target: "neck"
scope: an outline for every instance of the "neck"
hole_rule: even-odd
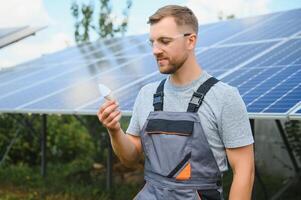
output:
[[[188,84],[197,79],[201,75],[202,71],[202,69],[199,64],[198,64],[194,55],[190,55],[192,56],[188,58],[182,66],[173,74],[171,74],[171,79],[172,84],[179,86],[187,85]]]

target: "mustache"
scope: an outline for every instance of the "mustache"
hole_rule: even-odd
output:
[[[168,57],[164,56],[156,56],[156,60],[158,61],[164,59],[170,59]]]

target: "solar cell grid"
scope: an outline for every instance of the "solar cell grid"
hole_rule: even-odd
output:
[[[118,87],[117,92],[115,89],[114,96],[119,102],[119,103],[121,110],[126,111],[131,111],[135,100],[140,88],[144,86],[145,84],[163,79],[164,75],[159,75],[158,71],[156,74],[156,72],[147,77],[141,76],[134,85],[127,87],[123,89]],[[97,110],[99,106],[103,103],[103,100],[100,96],[99,98],[90,102],[83,107],[79,108],[79,112],[88,112],[93,110]]]
[[[197,45],[198,46],[208,46],[213,45],[217,43],[223,43],[222,41],[230,37],[234,37],[236,34],[239,35],[245,31],[254,27],[258,26],[259,24],[267,22],[277,16],[273,14],[266,16],[259,16],[242,19],[234,19],[217,23],[212,25],[208,31],[205,28],[204,32],[201,25],[200,28],[199,35],[199,39]]]
[[[97,85],[101,83],[105,84],[113,90],[122,110],[127,112],[131,111],[136,97],[141,87],[150,82],[161,80],[164,76],[158,72],[156,62],[151,53],[151,49],[147,44],[148,34],[124,37],[101,40],[92,43],[88,43],[50,54],[10,69],[0,71],[0,111],[17,112],[52,112],[70,114],[75,113],[94,114],[102,102]],[[286,117],[291,110],[300,104],[301,94],[301,38],[296,37],[290,38],[283,38],[293,34],[301,36],[301,22],[301,9],[244,19],[237,19],[200,26],[197,50],[197,60],[206,71],[217,77],[222,77],[223,81],[238,88],[246,104],[249,113],[255,116],[265,114]],[[300,109],[293,112],[296,117],[297,114]]]
[[[225,42],[229,44],[230,43],[247,42],[259,40],[265,40],[269,39],[278,38],[288,37],[300,31],[301,29],[301,25],[300,21],[301,15],[301,10],[296,10],[298,11],[294,11],[294,14],[281,13],[273,19],[267,23],[262,23],[257,26],[255,26],[248,31]]]
[[[124,85],[125,83],[129,83],[144,75],[145,75],[145,72],[150,73],[156,71],[156,68],[151,66],[146,66],[144,67],[143,63],[150,63],[155,60],[150,56],[146,57],[137,59],[132,62],[124,63],[124,66],[120,67],[110,68],[105,72],[102,73],[98,72],[97,73],[93,72],[89,77],[83,77],[83,73],[78,71],[74,72],[79,75],[77,76],[74,74],[68,74],[69,79],[64,80],[66,81],[70,80],[68,84],[60,82],[62,78],[56,77],[57,80],[53,80],[50,82],[57,81],[58,83],[56,86],[52,84],[48,91],[43,89],[49,82],[40,83],[33,88],[26,89],[20,92],[16,95],[20,95],[25,96],[33,90],[35,93],[30,95],[35,99],[41,99],[42,103],[38,103],[37,105],[47,105],[47,101],[54,102],[56,98],[61,99],[65,99],[59,97],[69,95],[71,92],[65,92],[70,90],[76,85],[86,84],[87,82],[91,84],[97,85],[95,81],[96,79],[100,83],[105,83],[114,90],[116,84],[120,87]],[[29,101],[23,97],[24,98],[16,103],[22,104]],[[127,82],[119,79],[121,75],[128,78]],[[2,98],[0,101],[0,105],[8,99]],[[85,95],[89,96],[88,90],[79,90],[84,91]],[[8,106],[17,106],[13,101]],[[14,98],[14,95],[10,95],[9,98],[11,98],[18,99],[17,96]],[[77,78],[77,77],[80,79],[76,81],[71,81]],[[89,85],[93,88],[95,86]],[[121,74],[119,76],[115,74]],[[73,100],[77,102],[77,99]],[[48,105],[51,106],[51,104]]]
[[[301,97],[301,93],[295,95],[297,90],[300,86],[301,68],[298,66],[285,66],[287,67],[275,68],[272,67],[267,69],[263,69],[258,73],[251,74],[252,71],[245,75],[249,75],[249,78],[237,86],[245,102],[249,112],[276,112],[277,110],[273,104],[278,106],[284,102],[289,106],[282,106],[281,110],[286,112],[299,101]],[[294,96],[297,98],[289,99]],[[290,99],[290,102],[284,101]]]
[[[99,93],[97,85],[98,80],[95,76],[95,78],[85,81],[80,82],[80,84],[73,85],[65,90],[59,93],[53,95],[46,99],[42,99],[39,101],[26,105],[22,105],[18,108],[21,108],[33,110],[37,110],[45,108],[52,110],[62,110],[66,109],[67,110],[71,109],[74,110],[78,107],[85,103],[95,99],[99,98]],[[107,83],[109,82],[112,89],[115,89],[124,85],[128,83],[128,81],[133,81],[139,78],[139,76],[122,76],[118,77],[106,77],[107,79],[101,81]],[[115,79],[119,80],[113,84]],[[80,94],[85,93],[85,96]]]
[[[26,86],[26,82],[27,83],[35,84],[33,83],[41,80],[45,80],[45,76],[50,79],[54,76],[60,76],[61,74],[65,74],[70,73],[79,69],[80,68],[86,68],[93,64],[102,63],[109,63],[109,61],[107,60],[102,60],[89,63],[85,62],[79,63],[72,63],[71,59],[70,62],[63,62],[56,65],[51,65],[41,68],[43,67],[35,67],[19,69],[14,68],[10,69],[7,73],[3,73],[1,77],[2,82],[0,84],[0,92],[2,87],[7,87],[8,84],[12,84],[12,89],[18,89],[20,88],[15,85],[14,84],[19,81],[21,86]]]
[[[269,53],[253,62],[249,64],[249,67],[255,66],[255,67],[260,65],[263,66],[268,66],[277,64],[278,65],[299,64],[301,64],[300,62],[301,52],[301,40],[299,39],[293,39],[274,49]]]
[[[210,72],[211,71],[219,69],[220,70],[228,70],[236,66],[246,60],[254,56],[273,45],[275,43],[271,42],[267,42],[269,43],[263,43],[254,45],[254,44],[227,47],[213,48],[203,52],[198,53],[197,58],[198,61],[203,68]]]

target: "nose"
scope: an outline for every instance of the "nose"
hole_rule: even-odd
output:
[[[158,45],[154,44],[153,43],[152,50],[154,55],[157,55],[162,53],[162,49],[156,46]]]

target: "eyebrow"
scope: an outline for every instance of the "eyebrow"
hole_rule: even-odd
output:
[[[165,38],[171,39],[174,37],[166,36],[161,36],[156,39]],[[185,37],[190,35],[193,33],[184,33],[183,36]],[[149,38],[149,41],[153,41],[153,39],[151,38]]]
[[[160,39],[164,38],[168,39],[172,39],[172,37],[168,36],[161,36],[157,38],[157,40]],[[149,41],[154,41],[154,39],[150,38],[149,37]]]
[[[161,36],[156,39],[163,38],[172,38],[168,36]],[[149,40],[154,40],[151,38],[149,38]]]

